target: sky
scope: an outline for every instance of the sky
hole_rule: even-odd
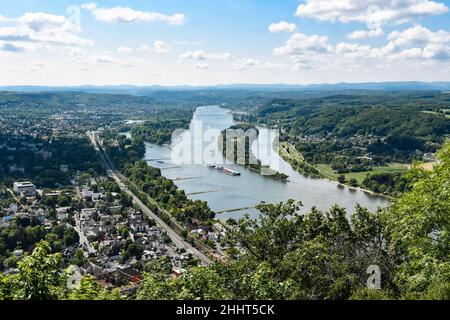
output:
[[[292,84],[399,81],[450,81],[450,0],[179,0],[108,0],[92,2],[71,0],[15,0],[13,6],[10,1],[0,0],[0,85],[150,85],[174,85],[265,84],[285,83]]]

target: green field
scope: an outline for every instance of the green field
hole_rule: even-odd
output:
[[[353,172],[344,174],[347,180],[353,178],[357,180],[360,185],[368,174],[372,174],[385,172],[394,173],[400,172],[404,172],[408,169],[408,165],[396,164],[397,165],[384,166],[374,167],[372,171],[357,172]],[[327,164],[319,164],[315,166],[320,170],[322,174],[334,180],[336,180],[340,174],[335,173],[331,166]]]
[[[422,111],[422,113],[431,114],[437,115],[444,116],[449,119],[450,119],[450,109],[441,109],[442,112],[445,112],[443,113],[441,113],[433,111]]]
[[[383,172],[394,173],[400,173],[404,172],[408,169],[409,165],[399,164],[393,164],[388,166],[381,166],[373,167],[373,170],[369,171],[357,172],[346,173],[345,176],[347,181],[353,178],[357,180],[360,186],[368,174],[383,173]],[[301,153],[296,150],[294,146],[289,145],[285,142],[281,142],[280,145],[279,153],[282,158],[289,162],[295,160],[300,163],[306,163]],[[329,164],[319,164],[313,166],[320,171],[320,175],[329,179],[336,180],[341,174],[336,174]]]

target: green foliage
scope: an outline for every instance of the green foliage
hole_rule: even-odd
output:
[[[211,300],[226,299],[229,295],[224,288],[223,279],[213,268],[201,267],[192,267],[183,276],[176,278],[160,274],[146,273],[137,294],[137,300]]]
[[[416,169],[412,174],[416,176],[412,185],[412,191],[405,194],[394,202],[392,206],[386,211],[383,217],[386,230],[386,235],[389,240],[389,248],[392,256],[397,258],[396,265],[396,274],[395,281],[401,291],[405,293],[417,293],[426,292],[432,284],[441,283],[446,284],[450,283],[450,178],[450,142],[438,153],[439,160],[431,173]]]
[[[389,293],[382,290],[376,289],[372,289],[365,288],[357,290],[355,293],[353,293],[349,300],[392,300],[393,296]]]
[[[408,186],[410,181],[409,177],[405,174],[399,173],[390,173],[386,172],[384,173],[368,174],[363,182],[363,186],[377,193],[389,195],[397,195],[409,190]]]
[[[30,180],[36,184],[39,188],[53,188],[57,185],[69,185],[70,179],[77,171],[85,171],[94,174],[100,174],[104,172],[101,162],[89,141],[86,137],[73,137],[63,136],[55,138],[51,142],[43,139],[25,136],[18,137],[13,134],[2,134],[0,136],[0,140],[7,145],[10,149],[1,149],[2,157],[0,157],[0,166],[6,168],[10,165],[14,164],[24,169],[25,172],[4,170],[0,170],[0,180],[5,181],[9,184],[18,179],[25,179]],[[70,198],[63,195],[57,198],[57,202],[62,206],[67,206],[70,202]],[[60,165],[68,165],[68,171],[63,173],[60,169]],[[35,146],[35,147],[18,148],[24,144]]]
[[[61,253],[51,254],[50,255],[51,249],[48,243],[44,242],[40,242],[31,255],[23,258],[23,260],[18,263],[18,271],[17,275],[10,276],[12,292],[10,296],[14,299],[24,300],[48,300],[57,299],[58,295],[59,279],[59,268],[61,264]]]
[[[110,291],[100,286],[99,284],[93,276],[82,276],[80,283],[77,287],[70,291],[67,297],[68,300],[122,300],[127,299],[118,290],[114,290]]]
[[[151,121],[147,121],[142,125],[133,128],[132,135],[134,139],[162,145],[162,144],[171,142],[173,132],[178,129],[188,129],[192,113],[188,112],[184,114],[180,114],[174,119],[168,119],[165,117],[161,118],[157,118]]]

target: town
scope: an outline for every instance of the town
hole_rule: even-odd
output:
[[[29,181],[14,182],[11,188],[4,187],[0,194],[1,203],[0,230],[5,231],[22,230],[27,238],[28,233],[38,232],[37,238],[54,239],[67,260],[78,266],[83,274],[91,274],[104,286],[110,288],[120,288],[121,292],[128,294],[134,294],[139,286],[141,274],[157,262],[164,263],[174,277],[180,277],[188,267],[199,263],[190,252],[176,247],[165,232],[133,205],[132,201],[110,178],[103,176],[87,179],[81,174],[72,177],[73,186],[59,190],[39,189]],[[25,254],[24,247],[30,245],[27,240],[16,239],[16,246],[7,246],[3,262],[5,274],[14,274],[16,271],[14,263]],[[192,230],[191,233],[197,237],[211,240],[220,246],[220,239],[225,235],[220,223],[215,224],[219,231],[209,228]],[[59,233],[63,239],[57,238]]]

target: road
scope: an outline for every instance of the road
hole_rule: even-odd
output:
[[[75,225],[74,230],[78,233],[79,237],[79,241],[83,248],[87,249],[88,253],[90,254],[94,254],[98,251],[95,249],[94,249],[88,240],[83,231],[81,227],[81,223],[79,214],[76,214],[75,217]]]
[[[184,249],[188,252],[192,253],[192,255],[200,260],[204,265],[211,265],[211,260],[204,254],[187,242],[171,228],[139,199],[125,184],[120,177],[121,174],[113,167],[107,156],[103,151],[100,146],[96,132],[88,132],[87,134],[93,144],[95,149],[99,154],[107,170],[108,176],[114,180],[124,192],[131,196],[133,200],[147,216],[155,221],[158,226],[164,230],[177,248]]]
[[[19,200],[11,189],[7,188],[6,190],[9,192],[19,205],[20,205],[20,201]]]

